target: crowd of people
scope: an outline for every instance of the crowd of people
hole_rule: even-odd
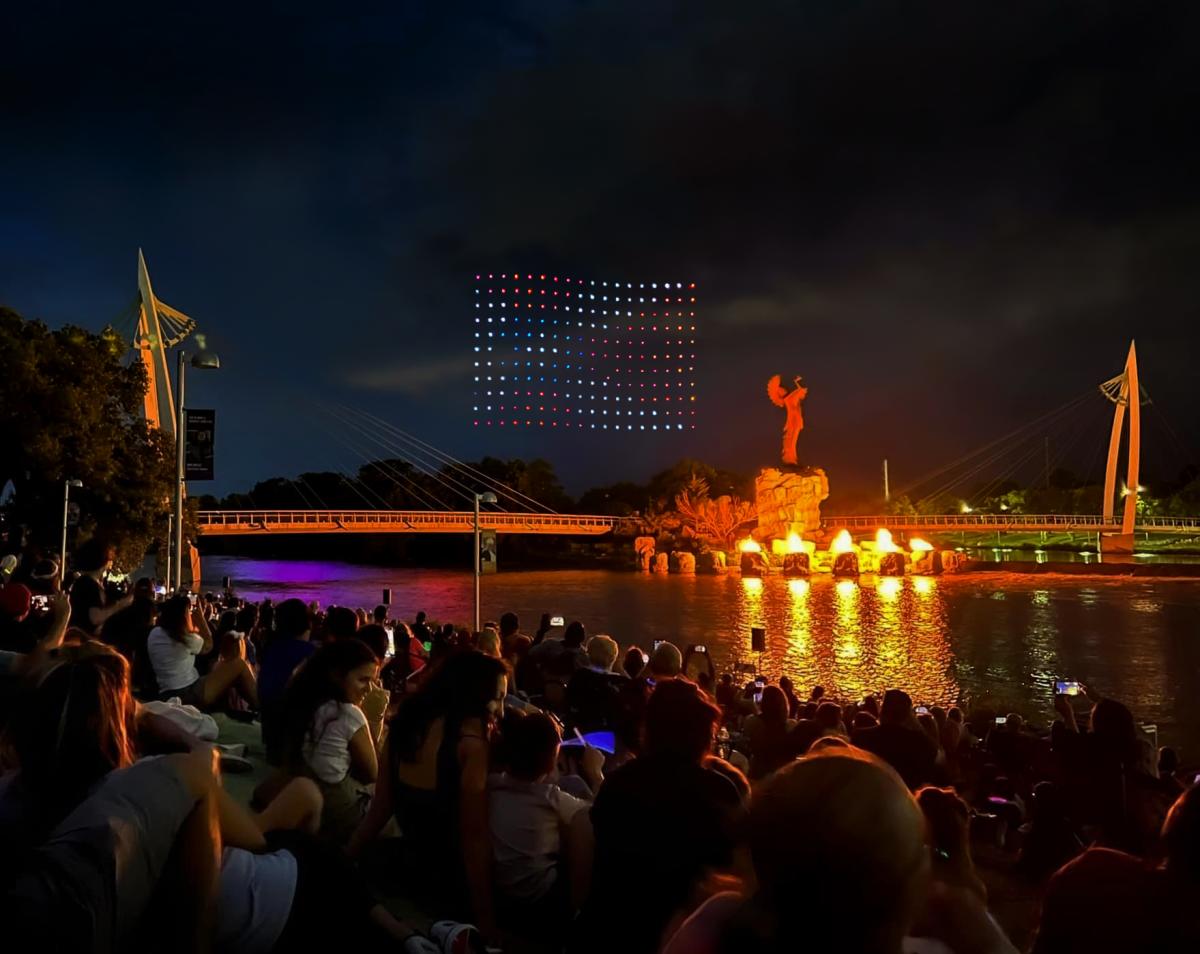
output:
[[[398,620],[387,605],[368,611],[285,600],[247,603],[232,593],[167,595],[150,580],[137,580],[127,593],[108,584],[112,552],[93,540],[78,553],[67,581],[54,559],[5,559],[0,590],[0,887],[4,939],[45,950],[285,951],[370,943],[418,954],[503,949],[592,954],[779,952],[818,947],[869,954],[1011,952],[1017,949],[990,910],[980,852],[1003,859],[1039,907],[1032,952],[1177,951],[1200,937],[1200,795],[1172,749],[1156,750],[1124,704],[1095,694],[1055,697],[1055,721],[1042,731],[1017,714],[917,705],[901,688],[846,701],[759,672],[718,672],[705,646],[682,640],[643,647],[544,617],[530,636],[511,612],[477,632],[428,619]],[[246,766],[244,755],[195,730],[205,712],[261,732],[262,772],[248,801],[231,797],[221,773]]]

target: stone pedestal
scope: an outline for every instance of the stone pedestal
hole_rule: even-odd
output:
[[[783,561],[783,575],[789,578],[808,577],[811,570],[810,559],[808,553],[803,552],[785,554]]]
[[[755,482],[758,526],[755,536],[762,540],[774,539],[785,540],[790,533],[813,535],[820,529],[820,503],[829,496],[829,485],[825,472],[820,469],[793,472],[774,468],[765,468],[759,474]]]
[[[696,572],[696,559],[693,553],[686,551],[673,551],[670,555],[670,560],[669,567],[671,572],[687,575],[694,575]]]

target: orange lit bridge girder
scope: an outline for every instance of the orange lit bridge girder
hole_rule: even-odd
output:
[[[472,511],[297,510],[214,510],[198,512],[197,519],[199,532],[204,536],[237,535],[344,533],[471,533],[474,529],[474,516]],[[502,533],[555,535],[584,535],[597,536],[612,533],[624,521],[619,517],[562,514],[503,513],[480,512],[480,529]]]
[[[832,516],[821,519],[824,529],[872,532],[881,527],[897,532],[1001,532],[1120,533],[1123,527],[1120,520],[1097,515],[1051,514],[1047,515],[966,513],[943,515],[920,515]],[[1144,516],[1137,520],[1134,532],[1168,534],[1200,534],[1200,517],[1158,517]]]

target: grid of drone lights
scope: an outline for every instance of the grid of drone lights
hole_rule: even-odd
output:
[[[475,426],[569,428],[622,431],[681,431],[695,428],[696,286],[694,282],[615,282],[526,273],[480,274],[475,275],[474,362],[475,399],[473,406]]]

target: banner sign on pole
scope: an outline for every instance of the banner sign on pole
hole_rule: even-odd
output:
[[[185,475],[186,480],[214,480],[214,452],[215,410],[189,409],[185,410],[186,418]]]

